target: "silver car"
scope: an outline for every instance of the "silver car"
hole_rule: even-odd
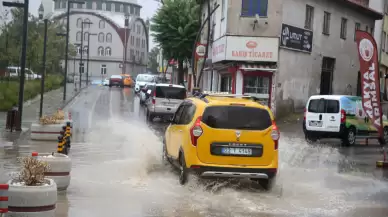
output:
[[[148,90],[146,92],[149,96],[145,102],[147,114],[147,120],[152,121],[156,117],[162,117],[160,118],[168,117],[172,117],[175,113],[177,109],[186,97],[186,91],[185,87],[181,85],[165,84],[155,84],[155,91]]]

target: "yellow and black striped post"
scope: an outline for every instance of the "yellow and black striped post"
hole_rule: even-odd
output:
[[[65,134],[67,138],[67,145],[70,150],[71,144],[71,139],[72,135],[71,128],[71,123],[69,122],[67,122],[65,129]]]
[[[62,135],[58,137],[58,141],[57,152],[59,153],[63,153],[64,149],[64,147],[65,143]]]

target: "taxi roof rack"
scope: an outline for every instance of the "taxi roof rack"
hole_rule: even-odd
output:
[[[206,98],[207,96],[218,97],[233,97],[248,98],[252,100],[252,101],[259,102],[259,98],[253,96],[241,94],[231,94],[227,92],[195,92],[193,96],[202,100],[207,103],[208,103],[208,100]]]

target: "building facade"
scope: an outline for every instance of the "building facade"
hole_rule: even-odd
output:
[[[76,46],[77,55],[68,61],[68,74],[78,74],[83,70],[82,79],[86,79],[86,72],[88,71],[90,80],[103,78],[111,75],[124,73],[136,76],[137,74],[146,72],[148,59],[149,31],[149,22],[140,18],[141,7],[136,0],[86,0],[84,4],[71,4],[70,11],[70,21],[69,42]],[[53,18],[66,25],[67,0],[55,0],[54,5]],[[83,66],[80,65],[81,59],[81,53],[82,51]],[[87,64],[87,57],[89,51],[89,64]]]
[[[310,95],[322,94],[345,94],[356,95],[357,91],[359,64],[357,49],[355,41],[355,29],[373,32],[375,20],[383,19],[381,14],[356,0],[245,0],[210,0],[210,7],[214,8],[218,3],[220,5],[214,14],[210,23],[212,29],[209,44],[205,34],[202,43],[211,45],[211,64],[207,65],[202,84],[202,89],[253,95],[259,98],[272,109],[277,116],[303,109]],[[202,1],[202,18],[207,17],[207,1]]]

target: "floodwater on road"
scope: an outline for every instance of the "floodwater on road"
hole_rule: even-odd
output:
[[[212,216],[216,217],[243,216],[267,217],[278,216],[314,216],[386,217],[388,212],[388,183],[384,171],[374,168],[375,161],[381,158],[378,146],[374,145],[367,146],[361,145],[349,148],[341,148],[335,140],[310,145],[304,141],[299,125],[279,124],[281,132],[280,151],[280,167],[276,185],[270,192],[254,189],[248,181],[204,181],[191,176],[188,185],[179,186],[177,173],[171,166],[161,164],[162,137],[167,124],[156,120],[153,124],[146,123],[143,110],[137,98],[131,89],[126,89],[99,87],[91,87],[86,90],[70,105],[74,123],[74,133],[70,156],[73,164],[71,183],[67,191],[59,193],[56,216],[61,217],[113,216],[118,217],[168,216],[185,217],[203,217]],[[32,151],[49,152],[56,150],[56,143],[32,142],[27,140],[22,142],[16,147],[9,147],[0,152],[0,182],[7,180],[6,174],[17,169],[16,157],[28,154]]]

